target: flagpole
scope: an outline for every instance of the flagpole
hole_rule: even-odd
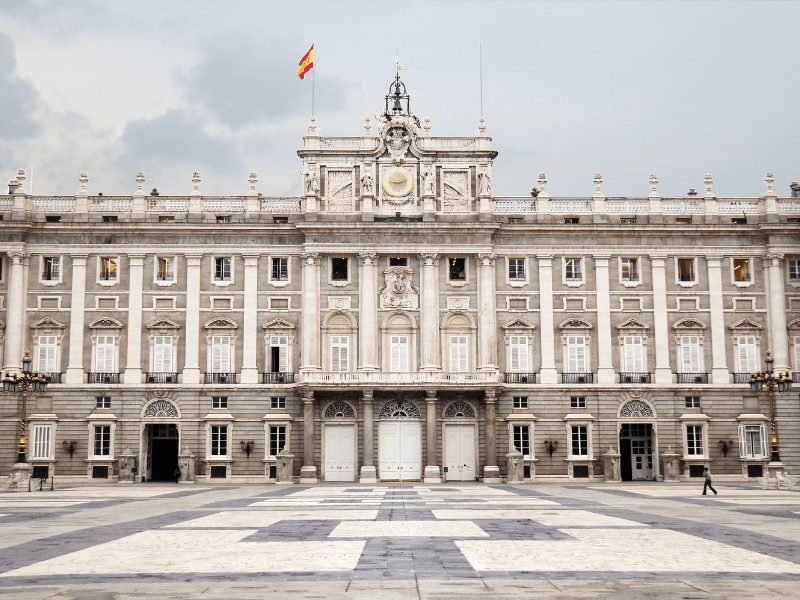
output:
[[[314,58],[312,72],[312,106],[311,104],[312,112],[312,118],[315,117],[315,73],[317,68],[316,61],[316,49],[315,42],[312,42],[312,47],[314,50]]]
[[[479,65],[480,99],[480,116],[483,117],[484,115],[483,92],[483,79],[482,56],[482,40],[479,44]]]

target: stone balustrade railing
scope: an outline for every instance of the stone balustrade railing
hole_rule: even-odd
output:
[[[499,383],[498,374],[493,372],[468,372],[464,373],[448,372],[410,372],[406,373],[388,372],[368,372],[308,372],[301,375],[300,383],[307,384],[323,385],[327,384],[337,385],[378,384],[384,385],[389,384],[435,384],[439,385],[454,384],[460,385],[475,384],[490,384]]]

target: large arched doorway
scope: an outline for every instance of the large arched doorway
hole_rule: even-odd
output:
[[[421,436],[420,413],[418,407],[409,401],[400,401],[396,400],[385,403],[379,414],[380,420],[379,433],[379,478],[384,481],[421,480]]]
[[[477,479],[477,421],[474,408],[467,402],[461,400],[448,404],[444,412],[443,431],[444,449],[443,447],[444,464],[447,481],[473,481]]]
[[[178,423],[180,415],[177,407],[168,397],[157,397],[147,404],[142,412],[140,463],[141,467],[141,475],[144,481],[175,481],[180,447],[180,432]]]
[[[635,398],[623,403],[619,410],[619,428],[620,477],[624,481],[649,481],[655,479],[658,475],[657,452],[655,429],[655,413],[653,407],[648,402],[641,398]]]
[[[323,447],[324,481],[333,481],[354,482],[357,468],[356,461],[356,414],[352,405],[344,401],[338,400],[329,404],[323,412]]]

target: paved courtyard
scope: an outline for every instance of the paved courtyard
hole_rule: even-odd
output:
[[[53,491],[0,495],[0,596],[19,598],[112,598],[145,597],[259,598],[279,593],[293,597],[450,598],[467,596],[500,597],[746,597],[800,597],[800,494],[719,483],[720,496],[700,496],[698,484],[548,485],[515,486],[433,485],[210,486],[148,485],[69,488]]]

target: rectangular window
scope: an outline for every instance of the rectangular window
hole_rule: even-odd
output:
[[[645,371],[644,365],[643,336],[623,336],[623,372],[630,372],[641,373]]]
[[[530,368],[529,364],[528,347],[528,336],[509,336],[509,362],[510,372],[529,372]]]
[[[407,266],[407,258],[405,257],[390,257],[389,260],[389,266],[403,266],[403,267]]]
[[[677,260],[678,282],[695,282],[694,259],[690,258],[678,258]]]
[[[110,456],[111,444],[111,425],[99,425],[94,427],[94,456]]]
[[[582,281],[582,258],[565,258],[565,281]]]
[[[638,258],[621,258],[621,273],[622,281],[631,282],[639,282],[638,267]]]
[[[512,425],[513,437],[513,444],[515,449],[525,457],[530,457],[530,449],[529,426],[523,425]]]
[[[408,336],[402,335],[392,335],[390,338],[390,372],[409,372],[409,341]]]
[[[740,444],[740,455],[744,458],[756,459],[768,457],[766,427],[762,425],[741,425],[739,428]]]
[[[695,408],[699,409],[701,407],[700,402],[700,396],[685,396],[685,408]]]
[[[633,225],[637,223],[636,218],[637,217],[634,216],[630,217],[620,217],[620,224],[627,225]]]
[[[586,408],[586,398],[581,396],[571,396],[570,399],[570,408]]]
[[[686,425],[686,442],[687,456],[704,456],[703,437],[703,427],[700,425]]]
[[[448,279],[451,281],[466,281],[466,258],[448,258]]]
[[[272,268],[271,277],[272,281],[288,281],[288,258],[282,258],[272,258]]]
[[[586,340],[584,336],[567,336],[566,343],[567,341],[567,372],[576,373],[583,373],[588,372],[587,365]]]
[[[789,280],[794,283],[800,283],[800,258],[789,258],[788,262]]]
[[[742,373],[751,373],[759,369],[755,336],[736,336],[737,356],[737,372]]]
[[[36,459],[47,459],[51,458],[51,451],[52,429],[52,425],[34,425],[32,439],[32,454],[31,458]]]
[[[173,335],[164,336],[156,335],[153,340],[152,372],[159,373],[171,373],[175,371],[173,360]]]
[[[331,371],[336,372],[345,372],[349,371],[349,336],[331,336]]]
[[[571,427],[571,455],[574,457],[588,456],[588,427],[584,425],[576,425]]]
[[[331,258],[331,279],[334,281],[347,281],[349,277],[348,274],[348,258]]]
[[[215,257],[215,261],[214,280],[220,282],[232,281],[232,272],[231,267],[232,261],[231,257]]]
[[[750,259],[742,258],[732,258],[733,268],[733,277],[735,282],[751,282],[750,264]]]
[[[59,281],[61,278],[61,262],[60,257],[43,257],[42,268],[42,281]]]
[[[467,372],[468,368],[468,355],[467,336],[451,335],[449,340],[450,358],[449,364],[451,372]]]
[[[212,409],[228,409],[228,398],[221,396],[212,396]]]
[[[228,426],[211,425],[211,457],[223,457],[228,455]]]
[[[118,258],[114,257],[100,257],[100,270],[99,279],[102,281],[116,281],[118,276]]]
[[[96,337],[95,350],[95,371],[99,373],[111,373],[116,372],[115,363],[115,337],[100,335]]]
[[[96,408],[101,409],[111,409],[111,396],[95,396],[96,404]]]
[[[57,364],[57,340],[56,336],[38,336],[37,367],[38,371],[48,373],[59,372],[60,370]]]
[[[700,351],[699,336],[690,335],[692,336],[681,336],[679,341],[680,365],[680,372],[685,373],[697,373],[701,372],[700,357]]]
[[[171,282],[175,281],[175,257],[166,257],[158,256],[156,259],[156,280],[159,282]]]
[[[286,397],[272,397],[270,400],[270,409],[286,409]]]
[[[793,339],[794,357],[794,361],[793,370],[796,372],[800,371],[800,336],[794,336]]]
[[[270,336],[270,372],[278,372],[283,373],[288,372],[288,336]]]
[[[508,272],[509,280],[514,281],[525,281],[526,277],[525,266],[526,262],[524,258],[510,258],[508,261]]]
[[[286,446],[286,425],[273,425],[269,427],[269,456],[277,456]]]
[[[212,346],[211,369],[211,373],[231,373],[231,336],[212,336]]]
[[[518,409],[528,408],[528,397],[513,397],[513,408]]]

